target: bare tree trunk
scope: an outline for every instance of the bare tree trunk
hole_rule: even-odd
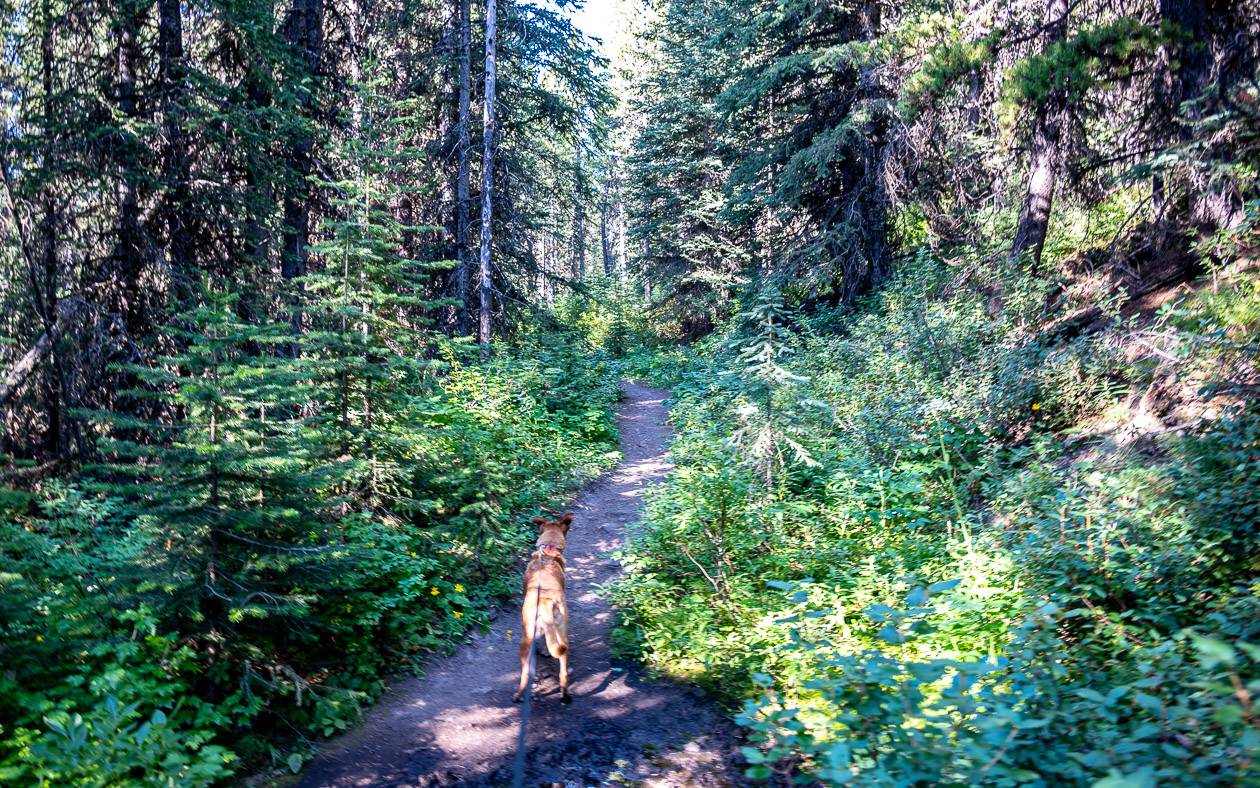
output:
[[[288,186],[284,206],[284,222],[281,273],[284,280],[290,282],[306,273],[309,253],[310,219],[310,204],[313,196],[309,178],[313,170],[313,140],[310,132],[303,130],[298,132],[288,152],[288,160],[291,182]],[[286,26],[286,41],[301,60],[308,75],[314,76],[319,73],[323,47],[323,0],[293,0]],[[291,318],[292,330],[296,334],[301,332],[302,314],[300,303],[301,288],[299,284],[294,296]],[[314,98],[309,89],[300,99],[300,107],[308,118],[314,113]]]
[[[456,228],[456,191],[457,169],[451,166],[457,155],[457,140],[458,130],[457,103],[458,85],[457,74],[458,64],[449,62],[449,56],[457,52],[459,35],[458,18],[451,24],[443,24],[437,52],[440,65],[434,79],[434,99],[437,123],[434,160],[440,169],[438,203],[436,207],[437,222],[442,228],[441,247],[436,256],[443,259],[458,258],[458,232]],[[457,330],[459,307],[453,303],[443,307],[445,329],[453,335]],[[445,273],[445,286],[449,295],[458,295],[458,265]]]
[[[967,129],[974,132],[979,128],[981,120],[985,81],[984,75],[978,68],[968,74],[968,96],[966,104]],[[968,23],[967,37],[971,40],[983,39],[993,21],[985,11],[987,0],[968,0],[964,7],[963,17]]]
[[[648,256],[649,252],[649,245],[646,235],[641,242],[640,270],[643,283],[643,302],[645,306],[650,306],[652,299],[652,288],[651,284],[649,260]]]
[[[609,223],[609,214],[612,208],[612,202],[611,198],[613,178],[613,174],[611,170],[606,175],[600,209],[600,237],[603,269],[605,276],[611,277],[613,272],[613,259]]]
[[[545,232],[542,238],[542,257],[540,261],[540,268],[542,272],[541,290],[545,301],[549,307],[554,307],[554,284],[552,278],[551,264],[554,242],[550,232]]]
[[[609,207],[606,202],[601,204],[600,219],[601,252],[602,256],[603,271],[606,277],[611,277],[613,272],[613,261],[609,237],[608,218]]]
[[[1026,255],[1031,256],[1033,273],[1039,265],[1047,233],[1055,188],[1060,155],[1062,128],[1061,97],[1052,95],[1044,98],[1035,111],[1030,153],[1030,172],[1014,239],[1008,259],[1009,265],[1018,265]],[[1047,0],[1043,38],[1043,51],[1066,36],[1069,9],[1068,0]]]
[[[470,138],[470,73],[471,51],[471,18],[470,0],[460,0],[459,21],[460,56],[459,69],[458,125],[455,227],[455,240],[458,262],[455,274],[456,284],[456,296],[458,300],[457,329],[459,335],[466,336],[470,330],[469,283],[470,279],[469,218],[469,160]]]
[[[45,331],[50,328],[56,314],[58,289],[57,222],[57,206],[52,188],[44,188],[41,195],[40,248],[43,272],[43,288],[38,281],[32,283],[45,325]],[[55,31],[49,0],[43,0],[43,28],[41,38],[42,118],[44,129],[46,150],[45,154],[49,162],[57,160],[51,130],[55,122],[53,68],[55,53]],[[14,223],[19,220],[15,214]]]
[[[495,114],[495,94],[497,35],[496,0],[486,0],[485,77],[485,90],[483,112],[483,149],[481,183],[482,203],[480,245],[479,324],[478,338],[483,354],[487,352],[491,336],[491,252],[493,209],[493,181],[495,140],[497,129]]]
[[[139,186],[140,182],[139,150],[128,135],[120,135],[118,146],[117,183],[115,196],[116,216],[116,240],[108,273],[110,309],[123,316],[128,336],[134,338],[145,332],[146,324],[140,290],[140,280],[143,267],[143,244],[141,238]],[[125,0],[119,5],[114,57],[116,70],[115,99],[120,114],[129,121],[138,121],[140,117],[137,95],[137,73],[141,66],[140,32],[144,15],[144,4],[137,0]]]
[[[266,225],[268,219],[274,214],[276,194],[270,158],[267,151],[250,149],[246,151],[244,173],[246,191],[249,196],[243,234],[243,256],[252,263],[252,268],[246,269],[243,278],[245,283],[237,307],[238,315],[247,320],[253,320],[263,312],[261,287],[250,286],[270,272],[270,249],[272,238]],[[273,133],[272,125],[267,119],[270,114],[267,110],[273,102],[265,57],[261,52],[254,52],[243,76],[248,109],[259,118],[258,131],[266,135]],[[271,24],[275,16],[274,0],[260,0],[258,12]]]
[[[57,234],[58,210],[53,188],[44,188],[41,195],[40,252],[42,260],[42,282],[32,280],[31,285],[45,334],[51,339],[49,350],[55,354],[56,338],[53,329],[57,313],[59,266]],[[49,162],[57,160],[51,131],[55,122],[53,70],[56,44],[54,22],[49,0],[44,0],[42,11],[41,51],[42,105],[44,133],[46,137],[46,155]],[[45,410],[48,423],[46,448],[59,458],[68,456],[69,443],[64,426],[64,405],[67,394],[60,385],[63,375],[48,377],[44,387]]]
[[[585,274],[586,243],[585,234],[585,207],[584,198],[581,192],[582,178],[580,141],[575,154],[575,214],[574,243],[572,269],[572,279],[577,282],[583,282]]]
[[[182,122],[187,106],[187,87],[185,71],[180,0],[159,0],[159,76],[163,122],[167,145],[163,163],[163,174],[170,196],[166,216],[166,229],[169,261],[176,303],[187,303],[197,265],[192,234],[190,182],[190,167],[186,134]]]

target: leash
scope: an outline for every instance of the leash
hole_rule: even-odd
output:
[[[523,788],[527,735],[532,697],[532,686],[534,681],[538,632],[537,625],[540,605],[538,603],[541,588],[535,586],[535,615],[531,630],[532,634],[528,658],[528,678],[525,695],[522,700],[521,714],[516,754],[514,758],[512,788]],[[540,563],[543,556],[543,546],[539,545],[537,556]]]

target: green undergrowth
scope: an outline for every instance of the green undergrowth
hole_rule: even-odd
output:
[[[965,277],[924,252],[855,309],[797,314],[770,284],[707,349],[631,359],[644,378],[673,386],[674,472],[649,503],[644,530],[623,550],[628,576],[617,588],[619,647],[672,676],[701,683],[734,705],[755,746],[745,749],[751,776],[776,782],[878,785],[951,784],[1255,784],[1260,731],[1251,701],[1260,687],[1260,460],[1260,409],[1236,383],[1254,363],[1260,340],[1260,285],[1254,273],[1238,275],[1147,316],[1125,317],[1118,296],[1090,295],[1105,307],[1106,329],[1066,331],[1062,319],[1078,308],[1054,284],[1011,274]],[[1162,395],[1166,420],[1153,425],[1139,419]],[[1203,405],[1195,419],[1177,415],[1186,403]],[[991,309],[995,288],[1005,295],[1000,314]]]
[[[16,785],[203,785],[249,770],[299,767],[314,740],[346,729],[381,691],[386,674],[420,669],[426,656],[449,648],[470,630],[485,626],[489,608],[514,590],[517,562],[532,536],[527,516],[548,509],[580,482],[612,464],[618,456],[613,407],[617,396],[614,366],[569,334],[523,335],[486,362],[466,361],[451,347],[420,363],[380,356],[364,369],[320,371],[317,347],[296,362],[239,350],[263,340],[236,334],[229,308],[191,317],[208,328],[172,367],[181,371],[163,384],[186,413],[179,432],[155,443],[148,424],[113,422],[104,461],[77,479],[0,493],[0,783]],[[358,402],[389,404],[369,414]],[[309,404],[347,402],[341,411]]]

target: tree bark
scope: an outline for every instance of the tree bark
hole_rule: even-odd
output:
[[[41,195],[40,248],[42,266],[42,282],[32,279],[31,286],[44,330],[44,336],[49,337],[49,352],[56,353],[56,337],[53,330],[58,308],[58,284],[60,276],[58,248],[58,209],[54,188],[44,188]],[[54,90],[54,64],[56,45],[54,21],[49,0],[44,0],[42,8],[41,54],[42,116],[46,162],[52,162],[58,159],[52,131],[55,123]],[[48,452],[59,458],[67,458],[69,446],[64,420],[66,392],[61,384],[65,375],[58,374],[47,378],[43,390],[48,429],[45,445]],[[60,369],[60,362],[54,355],[54,360]],[[16,212],[12,221],[19,222]]]
[[[458,259],[456,217],[457,168],[453,165],[457,157],[458,135],[458,64],[454,57],[458,52],[459,22],[458,18],[448,21],[444,20],[434,54],[437,60],[432,89],[437,125],[432,157],[440,170],[435,222],[442,228],[436,256],[442,259]],[[442,310],[447,333],[454,334],[457,330],[459,307],[452,303],[444,306]],[[458,295],[458,265],[445,272],[444,287],[448,295]]]
[[[134,338],[144,333],[148,327],[140,291],[140,280],[143,267],[143,245],[141,233],[139,187],[141,177],[138,146],[132,138],[135,129],[118,135],[115,147],[117,159],[117,182],[115,194],[116,222],[116,237],[107,283],[111,310],[123,316],[128,336]],[[115,59],[115,100],[120,116],[133,123],[141,118],[137,94],[137,73],[141,66],[140,31],[145,13],[144,4],[138,0],[124,0],[117,8]]]
[[[650,248],[647,236],[645,234],[641,241],[640,260],[640,272],[643,284],[643,302],[646,307],[650,307],[652,300],[651,268],[650,264],[649,255]]]
[[[608,218],[609,205],[605,202],[601,204],[600,219],[601,252],[602,256],[602,264],[604,275],[610,278],[613,272],[612,257],[609,237]]]
[[[169,204],[166,210],[166,231],[169,263],[176,302],[182,305],[188,302],[197,265],[192,234],[193,227],[190,187],[191,178],[187,139],[183,121],[187,108],[187,87],[184,59],[181,6],[180,0],[158,0],[159,28],[159,77],[164,131],[166,139],[163,167],[164,180],[169,191]]]
[[[605,276],[611,277],[613,272],[613,258],[609,224],[610,219],[609,214],[612,208],[612,193],[613,175],[611,169],[606,175],[600,209],[600,237],[603,269]],[[615,166],[615,161],[611,164]]]
[[[1046,96],[1035,110],[1030,153],[1030,171],[1015,235],[1008,259],[1009,265],[1016,266],[1027,256],[1031,258],[1034,275],[1039,265],[1048,229],[1060,157],[1063,107],[1061,96]],[[1068,0],[1047,0],[1043,38],[1043,51],[1066,36],[1069,10]]]
[[[61,328],[58,324],[51,333],[42,333],[32,347],[6,372],[0,378],[0,405],[6,404],[36,367],[51,351],[61,332]]]
[[[274,213],[276,206],[276,187],[272,160],[267,151],[250,148],[246,150],[244,174],[246,191],[250,198],[243,207],[246,212],[243,236],[243,256],[252,263],[252,269],[244,270],[242,291],[237,307],[238,314],[248,322],[255,319],[264,312],[262,288],[255,284],[260,278],[270,274],[270,250],[273,239],[267,227],[267,221]],[[250,113],[258,119],[256,131],[266,136],[274,133],[269,110],[273,103],[266,58],[262,51],[253,51],[243,79]],[[268,20],[274,20],[275,8],[274,0],[262,0],[259,11]]]
[[[470,330],[470,320],[469,285],[470,281],[469,214],[470,92],[471,50],[471,0],[460,0],[459,19],[459,40],[460,52],[459,63],[456,196],[455,217],[455,242],[457,254],[456,283],[456,296],[458,300],[457,329],[459,335],[467,336]]]
[[[306,273],[309,255],[310,205],[313,195],[309,178],[313,171],[313,139],[310,131],[304,129],[297,132],[288,152],[287,160],[290,181],[287,187],[284,205],[284,222],[281,273],[284,280],[289,283]],[[293,53],[300,61],[306,74],[314,78],[319,74],[323,48],[323,0],[293,0],[286,26],[286,40]],[[293,295],[294,301],[291,308],[292,333],[300,333],[302,328],[301,287],[299,283]],[[309,121],[314,113],[314,98],[309,89],[304,91],[299,102],[299,110]]]
[[[480,247],[479,314],[479,329],[478,338],[483,354],[487,352],[491,336],[491,253],[493,210],[493,181],[495,140],[497,129],[495,110],[495,96],[497,33],[496,0],[486,0],[485,75],[485,84],[483,114],[483,149],[481,183],[482,201]]]
[[[585,272],[586,245],[585,230],[585,204],[582,192],[582,169],[580,140],[575,155],[575,216],[573,257],[571,275],[573,280],[580,283],[584,280]]]

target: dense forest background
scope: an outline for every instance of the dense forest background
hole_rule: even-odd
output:
[[[660,671],[704,684],[741,711],[750,777],[778,782],[1151,785],[1255,782],[1260,745],[1257,545],[1260,538],[1260,282],[1254,265],[1260,200],[1260,7],[1249,1],[662,0],[619,4],[627,34],[607,60],[561,5],[513,0],[122,0],[3,0],[0,262],[0,779],[18,784],[207,784],[270,769],[298,769],[319,738],[349,727],[388,676],[455,642],[509,591],[532,515],[614,460],[616,379],[640,376],[674,388],[675,469],[622,558],[620,646]]]

